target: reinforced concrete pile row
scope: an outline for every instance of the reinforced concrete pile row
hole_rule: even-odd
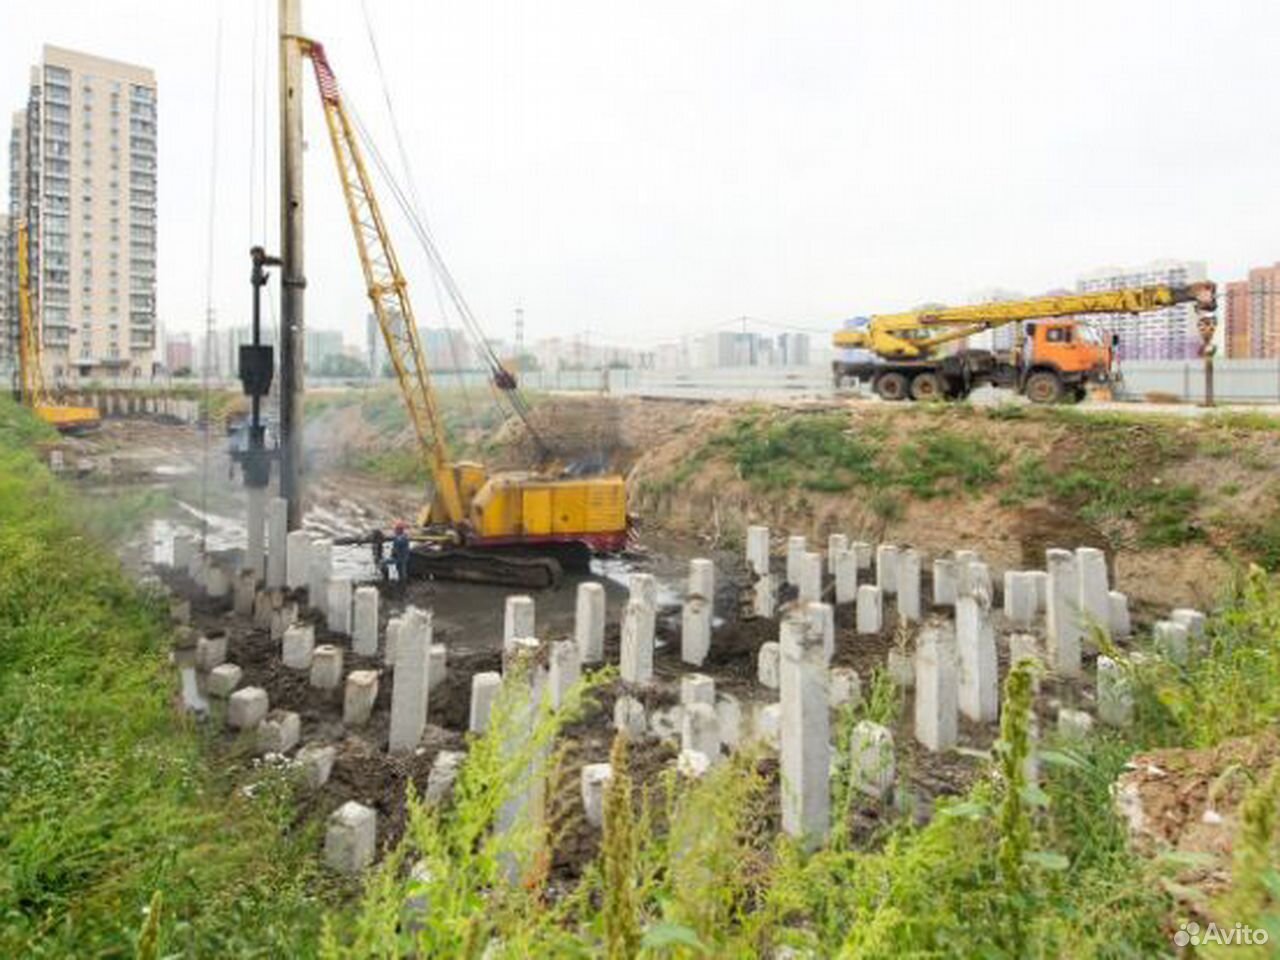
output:
[[[679,771],[697,778],[743,744],[779,754],[782,829],[812,845],[822,843],[831,826],[833,711],[861,698],[861,677],[849,666],[831,666],[838,646],[881,634],[895,617],[900,641],[889,653],[884,667],[898,684],[914,690],[913,737],[929,752],[956,747],[959,716],[984,725],[1000,719],[997,635],[1008,650],[1008,662],[1037,659],[1045,676],[1075,693],[1058,704],[1057,725],[1070,735],[1085,735],[1095,720],[1119,726],[1130,722],[1133,706],[1127,672],[1113,658],[1098,655],[1092,686],[1083,672],[1090,637],[1126,638],[1132,630],[1126,596],[1110,589],[1105,555],[1093,548],[1047,550],[1045,570],[1004,571],[1001,609],[995,608],[991,569],[971,550],[933,558],[927,579],[919,551],[906,546],[852,542],[840,534],[830,536],[825,554],[809,550],[804,537],[789,536],[776,560],[768,528],[752,526],[746,533],[747,617],[777,619],[777,640],[763,642],[755,652],[757,689],[748,698],[717,691],[715,678],[700,671],[716,644],[715,565],[705,557],[691,560],[679,616],[679,655],[689,670],[677,678],[678,703],[670,709],[645,709],[656,684],[654,661],[659,610],[657,580],[648,573],[631,573],[620,625],[619,678],[612,725],[627,736],[677,740]],[[283,500],[268,504],[266,560],[231,573],[184,538],[175,539],[174,562],[216,598],[230,595],[236,609],[269,632],[285,668],[307,672],[311,687],[343,691],[343,723],[358,728],[369,722],[383,677],[392,677],[388,753],[413,753],[424,740],[430,692],[446,678],[449,651],[433,641],[432,612],[409,607],[380,627],[378,588],[332,574],[332,544],[299,531],[285,533]],[[472,678],[468,731],[483,734],[506,676],[519,676],[531,723],[539,703],[558,710],[584,672],[605,662],[606,597],[599,582],[578,584],[573,638],[545,642],[537,637],[534,598],[518,594],[505,598],[502,672],[479,672]],[[287,754],[299,746],[299,715],[271,708],[265,689],[239,686],[241,669],[226,661],[225,637],[207,636],[196,639],[196,661],[209,696],[224,700],[227,726],[252,733],[262,753]],[[846,762],[856,789],[878,802],[890,802],[897,782],[893,731],[864,719],[853,730]],[[336,870],[359,871],[376,856],[376,817],[373,810],[351,800],[331,815],[325,857]],[[1153,626],[1157,653],[1183,663],[1204,632],[1204,615],[1182,608]],[[289,590],[322,616],[330,632],[350,639],[352,653],[382,658],[383,670],[345,670],[343,646],[316,643],[313,625],[302,622]],[[606,762],[588,762],[580,772],[584,819],[599,827],[610,769]],[[426,789],[432,801],[445,796],[464,756],[458,751],[440,751]],[[333,746],[304,745],[295,760],[313,784],[323,783],[334,760]],[[541,787],[532,787],[511,806],[523,818],[539,816]],[[837,638],[837,610],[852,605],[854,630]],[[512,825],[516,812],[499,819],[498,829]]]

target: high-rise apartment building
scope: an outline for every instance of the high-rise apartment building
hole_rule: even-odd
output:
[[[156,271],[157,127],[155,78],[150,69],[46,45],[41,63],[32,68],[27,108],[15,115],[10,142],[10,220],[29,224],[32,293],[41,330],[46,378],[58,384],[90,379],[142,379],[152,376],[156,345]],[[16,282],[10,282],[10,303],[14,303]]]
[[[26,209],[26,172],[22,161],[26,148],[26,115],[24,110],[13,113],[9,145],[10,174],[9,185],[8,226],[4,234],[5,258],[11,267],[0,295],[6,303],[5,324],[0,329],[0,369],[11,370],[17,364],[18,333],[17,246],[17,212]]]
[[[1183,360],[1198,357],[1201,341],[1198,333],[1196,308],[1191,302],[1137,315],[1090,315],[1101,328],[1120,337],[1118,356],[1120,360]],[[1105,267],[1080,277],[1077,285],[1080,293],[1124,289],[1156,284],[1183,285],[1206,279],[1206,264],[1198,261],[1160,260],[1142,267],[1128,268]]]
[[[1226,355],[1231,358],[1250,359],[1268,359],[1280,356],[1280,262],[1272,265],[1250,269],[1247,280],[1229,282],[1226,286],[1224,316]]]
[[[13,334],[16,329],[16,303],[11,305],[9,292],[10,288],[10,279],[14,274],[14,257],[13,246],[15,238],[11,234],[9,216],[0,213],[0,376],[7,386],[15,360],[16,346],[13,340]]]

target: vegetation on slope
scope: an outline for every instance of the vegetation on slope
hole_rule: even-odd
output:
[[[306,831],[295,833],[286,786],[269,781],[251,798],[229,789],[202,745],[202,734],[174,708],[166,611],[127,582],[114,558],[85,531],[85,516],[33,456],[30,446],[50,437],[44,428],[5,398],[0,398],[0,956],[294,956],[311,952],[319,929],[323,884],[312,865],[316,839]]]
[[[1260,563],[1274,570],[1280,562],[1280,487],[1265,491],[1270,472],[1280,465],[1279,421],[1258,415],[1220,415],[1198,419],[1119,414],[1087,414],[1077,410],[1013,406],[978,409],[963,405],[927,405],[889,409],[858,409],[851,412],[813,412],[761,407],[746,408],[704,435],[680,457],[659,470],[641,470],[636,492],[641,513],[660,516],[672,497],[687,498],[698,475],[717,464],[727,465],[754,502],[813,503],[825,497],[844,497],[850,507],[865,503],[882,522],[900,519],[908,503],[989,497],[998,506],[1013,508],[1041,505],[1079,521],[1080,528],[1099,531],[1113,546],[1141,549],[1206,542],[1227,556]],[[718,496],[725,494],[722,475],[714,485]]]

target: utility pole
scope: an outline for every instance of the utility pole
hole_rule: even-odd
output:
[[[301,0],[279,0],[281,216],[281,251],[282,273],[281,298],[280,390],[281,462],[280,494],[288,501],[287,524],[289,530],[300,529],[302,521],[302,462],[305,322],[304,311],[305,271],[304,267],[303,144],[303,118],[301,101],[302,55],[297,39],[301,34]]]
[[[1215,406],[1214,385],[1214,366],[1213,361],[1216,348],[1212,341],[1217,327],[1216,316],[1212,313],[1201,308],[1198,312],[1197,328],[1201,339],[1201,353],[1203,361],[1204,381],[1204,395],[1203,406],[1211,407]]]

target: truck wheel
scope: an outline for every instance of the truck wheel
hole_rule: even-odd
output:
[[[897,372],[886,372],[877,377],[874,386],[875,392],[884,400],[894,402],[904,400],[908,394],[908,385],[906,377],[902,374]]]
[[[943,398],[945,392],[943,382],[937,373],[925,372],[916,375],[911,381],[910,390],[912,399],[922,402],[939,400]]]
[[[1050,371],[1039,371],[1032,374],[1025,383],[1024,392],[1031,402],[1039,404],[1050,404],[1059,402],[1063,394],[1063,385],[1057,374]]]

